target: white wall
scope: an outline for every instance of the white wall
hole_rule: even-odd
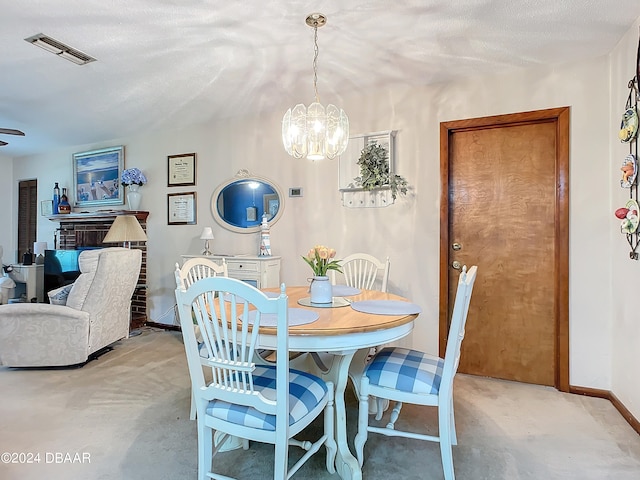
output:
[[[619,221],[610,213],[610,230],[612,238],[612,304],[610,312],[612,335],[612,391],[636,418],[640,418],[640,385],[637,366],[640,365],[640,310],[637,302],[640,262],[629,259],[630,248],[624,235],[619,233]],[[624,111],[629,91],[627,87],[628,82],[635,74],[636,53],[638,46],[638,34],[640,23],[639,21],[631,28],[611,54],[611,118],[609,122],[610,154],[609,170],[611,179],[612,193],[609,204],[609,211],[613,212],[629,199],[629,190],[619,188],[620,167],[624,158],[629,154],[629,145],[620,143],[617,138],[621,115]]]
[[[288,284],[303,284],[310,273],[300,256],[318,242],[337,248],[338,256],[365,250],[379,257],[392,257],[390,291],[406,296],[423,307],[413,335],[413,345],[437,352],[439,256],[439,123],[443,121],[564,106],[571,106],[570,223],[570,383],[576,385],[605,389],[612,389],[612,257],[622,258],[619,268],[628,268],[628,281],[638,264],[624,260],[626,253],[618,237],[612,253],[612,232],[615,228],[612,214],[611,191],[615,175],[609,160],[611,136],[615,133],[610,117],[609,58],[601,58],[588,62],[523,70],[506,76],[479,78],[420,88],[393,88],[361,93],[340,102],[349,115],[352,134],[391,129],[398,130],[396,171],[407,178],[413,188],[408,198],[400,198],[395,205],[380,209],[349,209],[341,206],[338,184],[338,161],[311,162],[287,157],[280,142],[281,115],[291,105],[244,120],[236,119],[181,131],[162,132],[83,146],[14,161],[14,180],[29,172],[38,172],[41,198],[49,198],[54,181],[70,186],[72,152],[122,144],[126,146],[126,167],[141,167],[150,181],[143,189],[142,209],[151,211],[148,221],[148,292],[150,320],[171,323],[173,302],[173,266],[183,253],[198,253],[203,246],[198,237],[204,225],[215,228],[214,251],[224,253],[256,253],[258,236],[233,234],[214,224],[209,205],[214,188],[241,168],[272,179],[287,193],[289,187],[303,187],[304,198],[285,198],[285,216],[270,230],[273,255],[283,255],[282,280]],[[167,192],[198,191],[198,226],[167,226]],[[197,187],[171,188],[166,187],[167,155],[198,152]],[[51,241],[55,225],[43,218],[39,223],[39,237]],[[633,406],[640,397],[639,391],[622,394]],[[615,309],[626,309],[629,322],[633,305],[616,302]],[[616,373],[616,385],[634,383]],[[626,341],[637,340],[637,333]]]
[[[17,183],[14,191],[13,168],[13,163],[11,158],[0,155],[0,162],[2,174],[0,177],[0,188],[2,204],[2,208],[0,208],[0,225],[3,225],[0,229],[0,244],[3,248],[2,262],[4,265],[16,262],[15,253],[17,241],[17,235],[12,227],[15,223],[14,214],[17,208]]]

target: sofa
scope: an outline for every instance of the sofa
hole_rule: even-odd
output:
[[[76,365],[86,362],[90,355],[129,335],[131,299],[138,281],[142,255],[140,250],[117,247],[83,251],[79,257],[80,274],[74,283],[48,293],[51,304],[18,303],[0,306],[0,364],[13,367],[35,367]]]

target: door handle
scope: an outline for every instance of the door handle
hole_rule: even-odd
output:
[[[462,247],[460,243],[456,242],[452,244],[452,249],[455,251],[457,251],[461,250]]]
[[[458,261],[453,261],[451,265],[453,269],[460,270],[462,267],[461,263]]]

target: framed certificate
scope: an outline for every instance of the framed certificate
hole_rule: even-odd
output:
[[[44,216],[51,216],[53,213],[53,204],[52,200],[45,200],[40,202],[41,208],[41,215]]]
[[[196,153],[187,153],[189,154],[172,155],[168,157],[168,186],[196,186]]]
[[[191,225],[196,224],[196,192],[185,192],[181,193],[173,193],[167,194],[168,198],[168,225]]]

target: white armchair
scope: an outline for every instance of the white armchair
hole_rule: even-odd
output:
[[[73,365],[85,362],[91,354],[122,338],[128,337],[130,321],[130,304],[138,279],[141,263],[141,250],[116,247],[83,251],[79,257],[80,275],[69,290],[65,305],[20,303],[0,306],[0,364],[16,367],[51,366]]]

